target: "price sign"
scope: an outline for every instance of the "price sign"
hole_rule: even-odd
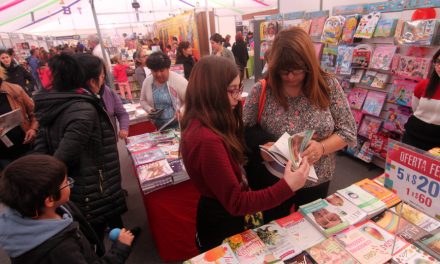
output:
[[[396,192],[400,199],[404,201],[423,212],[439,220],[440,220],[440,160],[427,152],[415,148],[394,140],[390,140],[386,162],[385,175],[385,180],[384,185],[388,188]]]

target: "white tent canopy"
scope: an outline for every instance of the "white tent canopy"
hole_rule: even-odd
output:
[[[187,10],[200,9],[205,9],[205,3],[208,2],[208,8],[214,11],[217,16],[235,16],[241,21],[241,15],[270,9],[277,8],[278,0],[182,0],[94,0],[95,9],[98,15],[98,19],[101,29],[125,28],[129,27],[139,29],[150,26],[156,21],[162,20],[178,14]],[[84,34],[95,32],[95,26],[89,0],[0,0],[0,32],[9,32],[56,36],[72,34]],[[138,2],[140,6],[136,11],[132,6],[132,2]]]

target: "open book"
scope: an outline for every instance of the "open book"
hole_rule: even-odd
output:
[[[291,136],[286,132],[269,148],[260,145],[260,149],[269,155],[273,160],[273,161],[264,162],[265,166],[272,174],[280,178],[282,178],[284,174],[284,170],[289,158],[292,162],[292,172],[298,169],[302,159],[301,154],[306,148],[314,133],[314,130],[307,130],[300,133],[295,134]],[[308,178],[308,180],[315,182],[319,180],[313,166],[311,166]]]
[[[22,118],[21,113],[21,109],[18,109],[11,111],[2,115],[0,115],[0,124],[1,124],[0,128],[2,128],[3,129],[1,133],[0,132],[0,137],[2,137],[8,132],[17,126],[19,126],[21,123]]]

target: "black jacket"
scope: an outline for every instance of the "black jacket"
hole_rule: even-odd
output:
[[[1,66],[6,69],[7,73],[7,81],[11,83],[16,84],[20,86],[25,90],[27,94],[31,96],[33,91],[34,91],[35,81],[31,73],[26,70],[25,68],[20,65],[16,64],[13,60],[9,68],[5,67],[2,62]],[[30,83],[26,84],[26,82],[27,81]]]
[[[67,92],[39,93],[34,96],[36,115],[40,123],[40,129],[35,142],[34,151],[38,153],[43,153],[52,155],[65,163],[68,169],[68,175],[75,179],[75,184],[71,191],[70,199],[78,206],[89,222],[93,224],[105,222],[110,218],[120,215],[127,210],[125,199],[121,186],[120,168],[115,133],[109,118],[104,109],[99,104],[99,100],[84,89],[78,89],[77,92]]]
[[[234,43],[232,47],[232,51],[236,60],[237,66],[238,64],[241,68],[245,68],[247,64],[248,59],[249,59],[246,43],[243,41],[238,41]]]
[[[176,57],[176,64],[183,64],[184,68],[184,75],[187,80],[188,80],[193,67],[195,63],[194,58],[191,56],[186,57],[183,55]]]
[[[35,248],[18,257],[11,259],[12,264],[39,263],[37,264],[55,264],[60,263],[64,264],[75,263],[124,263],[130,252],[130,247],[117,241],[113,244],[111,250],[100,258],[92,247],[96,247],[102,251],[103,246],[90,226],[78,210],[71,204],[66,204],[65,206],[72,215],[74,221],[63,230]]]

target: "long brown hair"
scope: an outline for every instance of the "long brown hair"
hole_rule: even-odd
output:
[[[229,85],[239,74],[237,67],[233,62],[225,58],[217,56],[205,56],[195,65],[190,76],[186,92],[185,101],[185,109],[181,123],[182,133],[192,133],[186,129],[195,118],[222,138],[227,148],[230,152],[233,158],[241,164],[245,163],[244,149],[244,132],[242,117],[242,105],[239,103],[233,110],[228,98],[227,89]]]
[[[325,79],[329,75],[321,69],[318,59],[316,55],[312,41],[308,34],[298,27],[294,27],[280,32],[276,35],[273,43],[269,57],[268,82],[272,92],[279,104],[287,110],[288,106],[287,100],[284,94],[281,77],[279,73],[282,70],[302,69],[306,71],[302,90],[306,97],[310,100],[311,104],[321,109],[326,109],[330,104],[330,90]]]

